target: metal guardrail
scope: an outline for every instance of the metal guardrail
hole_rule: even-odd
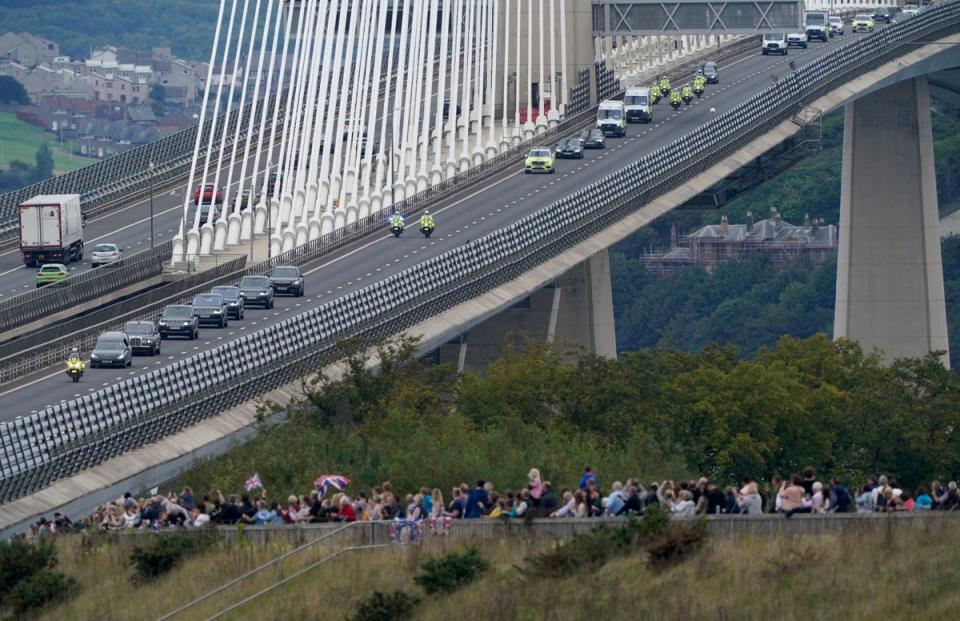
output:
[[[9,298],[0,303],[0,333],[32,322],[52,314],[161,274],[164,260],[170,257],[172,242],[165,242],[152,249],[141,252],[124,259],[118,264],[104,266],[98,269],[92,269],[77,275],[68,277],[64,281]]]
[[[80,194],[83,214],[93,216],[144,198],[150,193],[151,185],[159,192],[172,187],[186,179],[199,126],[195,126],[71,172],[55,177],[0,195],[0,247],[15,243],[18,229],[17,208],[24,200],[39,194]],[[232,135],[237,123],[247,123],[255,111],[258,116],[263,106],[272,109],[276,97],[283,97],[276,127],[278,140],[285,120],[286,89],[272,95],[269,100],[262,99],[232,111],[225,127],[226,113],[221,113],[218,119],[211,159],[219,155],[220,138],[224,130],[228,132],[223,149],[233,149]],[[394,77],[385,73],[389,57],[385,56],[382,62],[381,86]],[[208,139],[213,120],[205,121],[201,136],[203,143]],[[237,148],[245,146],[246,133],[241,131]],[[251,139],[259,139],[259,124],[253,128]],[[156,166],[152,172],[148,167],[151,162]],[[412,71],[412,67],[406,67],[404,75]],[[448,58],[452,58],[453,50],[448,53]]]
[[[97,337],[103,332],[112,329],[121,330],[127,321],[155,319],[164,306],[190,300],[195,294],[207,292],[211,287],[236,282],[236,274],[242,270],[246,263],[246,256],[231,260],[206,271],[193,274],[72,320],[63,321],[15,340],[0,345],[0,384],[5,383],[64,361],[73,347],[77,347],[80,351],[88,351],[95,345]]]
[[[112,305],[77,319],[39,330],[16,342],[20,346],[15,350],[7,350],[0,344],[0,384],[61,361],[73,345],[83,349],[93,344],[97,335],[109,326],[121,325],[126,321],[151,316],[135,313],[132,309],[161,306],[170,302],[169,294],[153,291],[125,301],[122,305]],[[408,214],[424,210],[465,191],[484,180],[516,165],[517,159],[531,147],[551,142],[563,134],[592,125],[597,111],[594,107],[570,117],[555,127],[481,164],[399,203],[398,207]],[[265,274],[278,265],[305,265],[335,250],[382,230],[383,224],[382,214],[375,214],[282,254],[233,274],[232,283],[249,274]],[[724,47],[712,56],[719,63],[755,50],[755,36]],[[701,58],[694,58],[678,64],[666,72],[673,80],[685,76],[695,69]],[[210,274],[207,281],[196,281],[197,288],[204,282],[209,286],[231,281],[224,276]]]
[[[205,352],[0,426],[0,500],[8,500],[43,487],[52,481],[168,435],[311,373],[340,357],[339,341],[353,337],[369,339],[394,335],[457,304],[472,299],[529,271],[613,224],[728,157],[741,147],[795,115],[811,102],[858,76],[916,48],[916,44],[960,31],[960,0],[946,0],[917,16],[848,43],[821,56],[685,135],[602,179],[504,228],[356,291]]]

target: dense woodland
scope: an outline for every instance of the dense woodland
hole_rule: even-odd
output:
[[[710,275],[698,267],[659,281],[645,272],[639,257],[644,247],[668,245],[670,225],[675,222],[688,233],[704,224],[718,222],[721,215],[727,215],[732,223],[744,222],[747,210],[763,218],[776,205],[788,222],[801,223],[807,213],[831,223],[838,223],[842,134],[842,116],[837,112],[824,119],[824,149],[776,178],[731,201],[720,210],[674,212],[610,250],[618,346],[623,352],[661,345],[694,352],[710,343],[734,344],[751,356],[759,347],[772,345],[784,334],[802,338],[821,332],[831,335],[835,295],[836,261],[832,260],[817,266],[801,265],[779,272],[764,258],[725,264]],[[940,213],[947,213],[960,207],[960,124],[940,113],[932,113]],[[953,367],[960,365],[960,239],[952,238],[942,242],[948,315]]]
[[[587,356],[571,361],[536,343],[510,352],[490,367],[486,376],[460,375],[453,368],[424,366],[417,361],[411,341],[390,342],[381,347],[381,373],[366,371],[361,354],[351,356],[346,379],[308,384],[309,398],[286,409],[287,425],[265,426],[251,443],[197,467],[182,478],[198,491],[237,490],[256,471],[274,498],[310,490],[312,481],[323,473],[341,473],[351,477],[359,490],[389,479],[398,490],[414,490],[424,485],[444,488],[482,478],[494,481],[499,489],[515,489],[524,483],[529,467],[537,467],[557,486],[576,484],[584,464],[591,464],[604,485],[634,475],[647,482],[660,477],[679,478],[701,473],[725,482],[748,476],[765,479],[813,465],[821,477],[839,476],[853,487],[868,473],[889,473],[909,487],[958,476],[960,465],[960,379],[931,358],[884,365],[878,356],[863,354],[855,344],[832,341],[821,335],[802,340],[784,338],[772,348],[759,348],[754,359],[744,359],[736,349],[709,347],[696,354],[665,348],[621,355],[616,361]]]

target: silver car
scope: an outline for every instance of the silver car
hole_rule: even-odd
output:
[[[121,259],[122,252],[116,244],[108,243],[97,244],[94,248],[90,256],[91,262],[91,266],[95,268],[100,266],[114,263],[118,263]]]

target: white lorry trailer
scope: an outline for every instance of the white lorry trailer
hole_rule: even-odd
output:
[[[79,195],[39,195],[19,205],[20,229],[20,245],[21,259],[29,268],[45,263],[66,263],[83,260],[83,221]]]

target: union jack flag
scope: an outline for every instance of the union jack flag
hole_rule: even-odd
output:
[[[251,477],[246,480],[245,484],[245,488],[247,492],[249,492],[263,487],[260,479],[258,473],[254,473]]]
[[[328,489],[334,489],[338,491],[342,491],[349,485],[350,481],[347,477],[340,475],[323,475],[314,482],[322,497],[326,493]]]

